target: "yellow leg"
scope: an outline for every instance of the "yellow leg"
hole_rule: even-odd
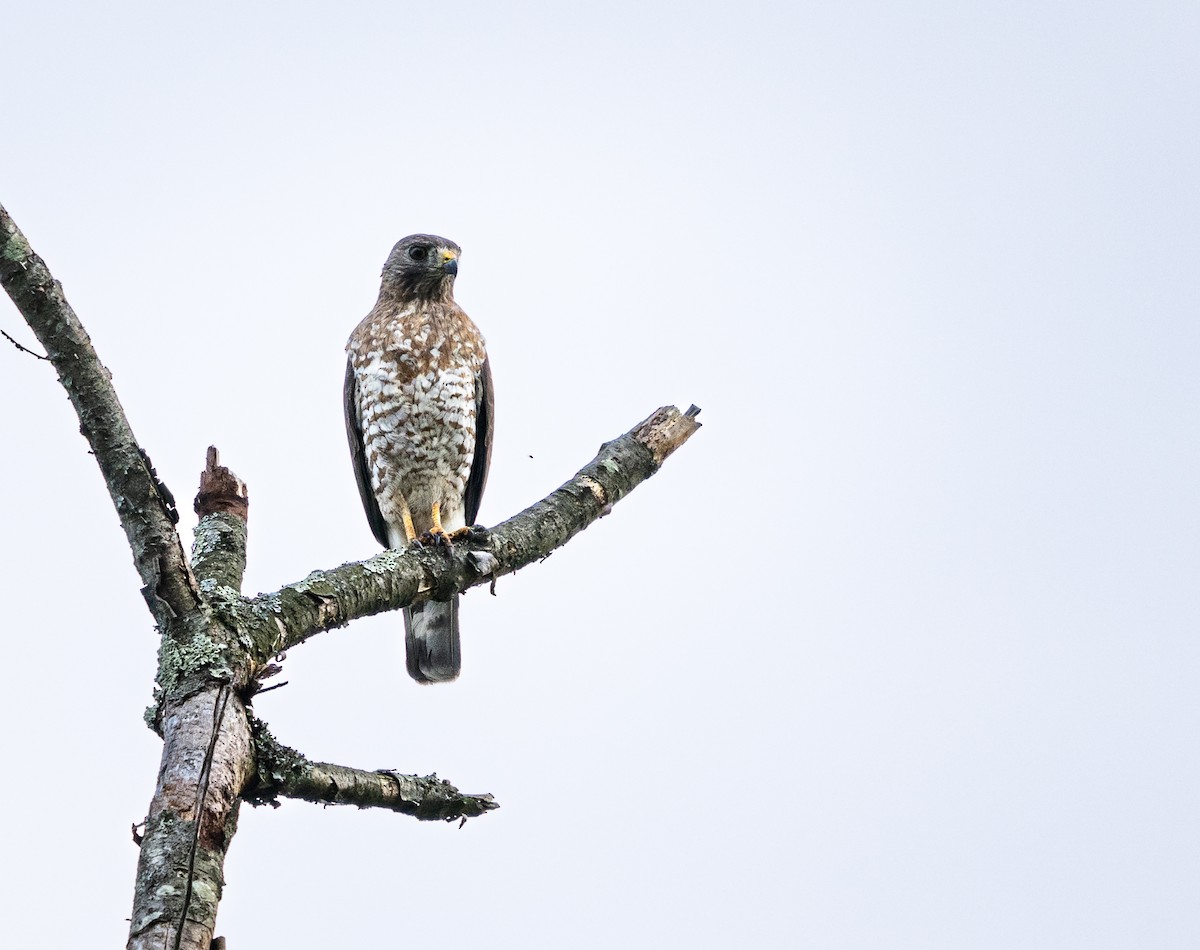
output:
[[[435,502],[432,507],[431,515],[432,523],[431,533],[437,535],[441,535],[445,533],[440,520],[440,504]]]
[[[409,543],[413,542],[417,536],[410,511],[406,503],[402,507],[401,516],[406,538]]]

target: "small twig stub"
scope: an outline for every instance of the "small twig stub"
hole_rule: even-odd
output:
[[[206,467],[201,473],[199,490],[194,501],[194,509],[197,515],[202,518],[210,514],[222,513],[234,515],[244,520],[248,520],[248,487],[226,467],[219,464],[219,453],[215,446],[209,446],[206,458]]]

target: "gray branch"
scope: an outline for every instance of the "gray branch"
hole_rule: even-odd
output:
[[[80,419],[82,433],[89,442],[127,536],[143,586],[143,594],[157,622],[165,627],[169,619],[195,608],[201,601],[173,524],[177,519],[170,494],[156,477],[148,456],[140,449],[111,382],[111,376],[99,360],[87,334],[43,260],[33,250],[6,210],[0,205],[0,282],[44,348]]]
[[[499,807],[491,794],[464,795],[456,787],[434,775],[424,777],[400,774],[390,770],[367,771],[327,763],[313,762],[277,741],[262,722],[252,719],[251,726],[255,741],[258,778],[242,796],[253,804],[275,803],[279,796],[323,804],[343,804],[366,808],[383,808],[424,820],[457,820],[479,816]]]

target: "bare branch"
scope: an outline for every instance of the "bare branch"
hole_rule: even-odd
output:
[[[451,550],[415,548],[384,552],[368,560],[310,574],[308,578],[266,595],[214,605],[220,614],[252,639],[260,663],[324,630],[344,625],[355,619],[399,608],[427,599],[442,599],[518,570],[545,557],[611,510],[612,506],[657,471],[663,460],[700,428],[694,405],[684,414],[674,407],[662,407],[631,431],[602,446],[597,457],[551,495],[493,529],[476,531],[471,537],[455,543]]]
[[[456,820],[479,816],[499,807],[491,794],[471,795],[460,793],[456,787],[434,775],[424,777],[399,774],[391,770],[368,771],[312,761],[277,741],[260,720],[251,719],[257,757],[258,781],[242,796],[253,804],[275,803],[278,795],[322,804],[345,804],[365,808],[383,808],[425,820]]]
[[[87,334],[43,260],[33,250],[6,210],[0,205],[0,282],[40,341],[80,419],[81,431],[91,446],[128,539],[150,611],[161,625],[197,606],[200,600],[171,517],[171,507],[162,493],[147,457],[139,446],[113,388],[110,375],[100,361]]]

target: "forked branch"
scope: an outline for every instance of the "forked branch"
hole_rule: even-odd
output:
[[[462,820],[498,808],[490,795],[464,795],[444,780],[314,762],[278,743],[251,714],[248,703],[274,656],[320,632],[361,617],[452,594],[495,579],[541,559],[608,512],[699,428],[698,409],[661,408],[626,434],[602,446],[596,458],[544,500],[490,530],[479,529],[447,551],[415,548],[315,573],[274,593],[246,599],[240,592],[246,545],[247,491],[210,450],[198,501],[192,574],[177,533],[174,501],[136,440],[106,371],[56,280],[5,210],[0,206],[0,281],[43,346],[77,413],[125,531],[152,615],[163,633],[158,674],[159,696],[149,720],[164,738],[163,761],[143,833],[128,947],[132,950],[210,950],[223,880],[222,868],[242,797],[258,803],[284,796],[324,803],[386,808],[422,819]]]

